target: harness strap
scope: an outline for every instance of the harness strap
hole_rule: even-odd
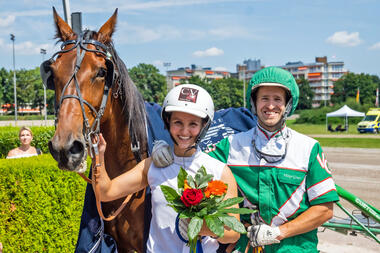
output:
[[[105,217],[102,211],[100,197],[100,193],[99,184],[97,184],[97,179],[99,176],[100,172],[98,171],[98,167],[102,166],[99,162],[99,154],[95,154],[95,164],[94,162],[92,168],[93,174],[93,178],[92,183],[94,187],[94,191],[96,200],[96,204],[99,215],[102,219],[106,221],[110,221],[114,219],[122,210],[128,203],[130,200],[133,194],[127,196],[119,208],[113,214],[108,217]]]

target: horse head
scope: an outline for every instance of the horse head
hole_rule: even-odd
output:
[[[86,168],[87,148],[94,133],[99,133],[99,124],[110,116],[103,112],[110,102],[108,95],[117,74],[114,63],[111,38],[115,28],[117,17],[117,9],[105,24],[97,32],[91,31],[86,31],[80,34],[75,34],[70,27],[57,13],[53,7],[54,18],[56,29],[56,37],[62,42],[61,49],[52,56],[50,60],[44,62],[41,66],[41,75],[44,82],[47,87],[55,90],[56,128],[55,134],[49,143],[50,152],[61,169],[79,172],[83,172]]]

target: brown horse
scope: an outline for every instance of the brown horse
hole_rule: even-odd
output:
[[[54,20],[56,27],[56,37],[62,42],[61,50],[53,55],[51,59],[41,64],[41,75],[46,85],[55,90],[56,98],[56,132],[49,144],[50,153],[58,163],[60,169],[78,172],[83,172],[86,168],[85,164],[89,142],[93,136],[101,132],[108,143],[105,154],[108,175],[113,178],[123,173],[136,165],[138,160],[143,159],[147,156],[146,114],[143,98],[130,78],[125,65],[118,56],[113,46],[112,38],[115,28],[117,17],[117,10],[107,22],[96,32],[87,30],[79,35],[74,33],[70,27],[57,13],[53,7]],[[120,252],[143,251],[144,208],[145,190],[133,194],[125,209],[113,220],[105,223],[105,232],[113,237],[116,241]],[[101,204],[105,216],[111,215],[120,205],[123,200],[118,200]]]

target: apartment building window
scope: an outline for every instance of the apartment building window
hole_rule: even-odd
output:
[[[343,72],[343,66],[341,65],[332,65],[332,71],[337,72]]]

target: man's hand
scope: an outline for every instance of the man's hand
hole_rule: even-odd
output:
[[[154,142],[154,144],[151,157],[153,162],[156,167],[161,168],[166,167],[170,165],[174,162],[174,158],[171,150],[170,145],[163,140],[159,140]]]
[[[281,233],[279,227],[272,227],[265,224],[260,224],[262,225],[253,225],[247,228],[247,237],[249,238],[251,246],[254,247],[273,244],[276,243],[280,243],[280,240],[276,239]]]

